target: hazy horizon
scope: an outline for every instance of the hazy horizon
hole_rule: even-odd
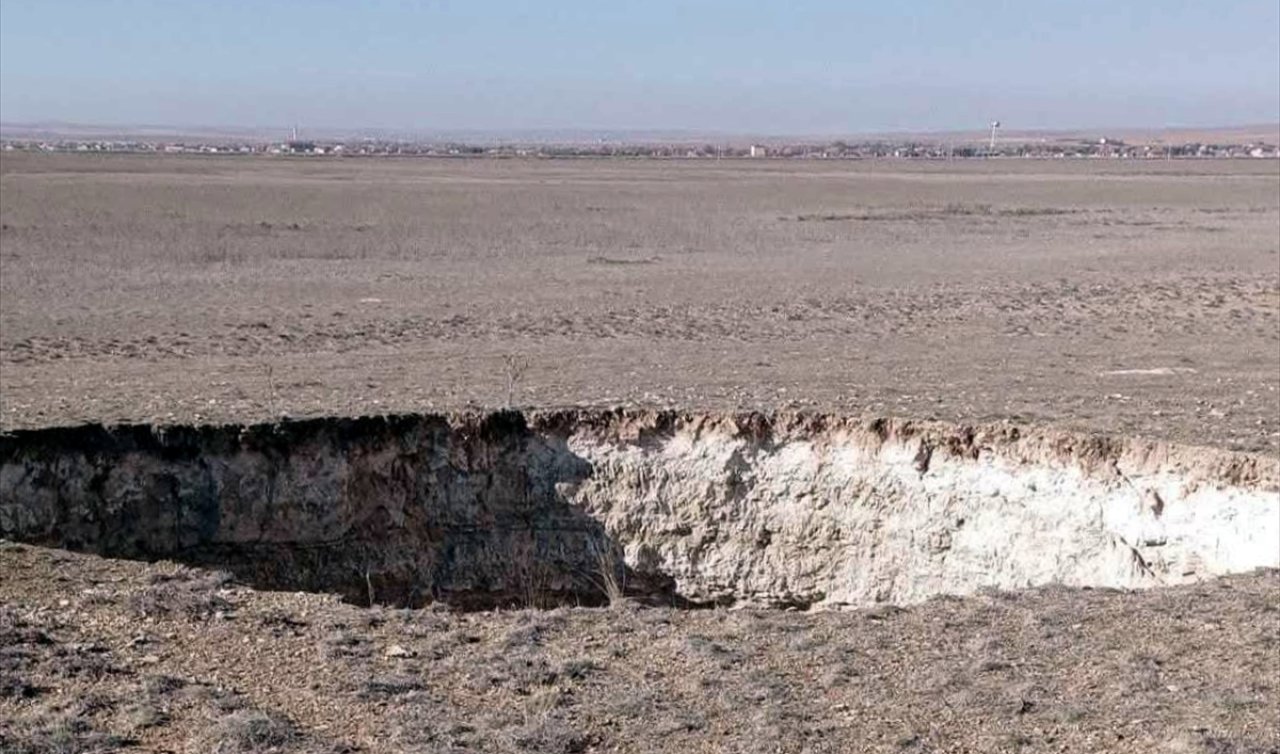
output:
[[[834,1],[755,7],[726,2],[619,4],[560,3],[551,8],[518,2],[372,2],[353,9],[336,3],[232,2],[187,7],[171,3],[6,0],[0,7],[0,120],[12,124],[52,123],[114,127],[277,129],[296,123],[321,131],[466,132],[609,131],[783,135],[973,131],[995,117],[1012,130],[1218,128],[1280,122],[1280,3],[1237,0],[1208,6],[1089,0],[1064,9],[1046,3],[922,2],[909,7],[847,7]]]
[[[253,142],[270,142],[288,139],[295,127],[299,138],[338,141],[367,138],[405,141],[492,144],[570,144],[602,142],[624,144],[661,143],[669,144],[696,143],[821,143],[834,141],[897,140],[958,143],[987,141],[989,128],[958,130],[912,131],[851,131],[840,133],[775,133],[686,129],[632,129],[544,128],[512,129],[406,129],[346,127],[309,127],[305,124],[290,125],[89,123],[58,121],[13,122],[0,120],[0,137],[11,139],[52,138],[81,139],[179,139],[183,138],[242,139]],[[1191,137],[1270,143],[1280,140],[1280,122],[1251,124],[1247,123],[1196,127],[1098,126],[1081,128],[1017,129],[1001,127],[999,138],[1003,143],[1060,139],[1128,138],[1137,141],[1157,141]]]

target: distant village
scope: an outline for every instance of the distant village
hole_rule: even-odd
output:
[[[888,159],[943,160],[1005,158],[1084,159],[1280,158],[1280,145],[1269,143],[1215,144],[1204,143],[1166,144],[1132,144],[1116,139],[1011,140],[1003,143],[952,143],[917,141],[834,141],[829,143],[705,144],[647,143],[533,144],[487,144],[441,143],[368,139],[326,141],[291,138],[277,142],[220,140],[193,140],[11,139],[0,140],[0,150],[9,151],[92,153],[135,153],[301,157],[345,157],[412,156],[416,157],[569,158],[766,159]]]

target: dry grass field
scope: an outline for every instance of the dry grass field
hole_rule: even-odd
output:
[[[1009,419],[1255,450],[1280,449],[1280,166],[1272,161],[899,163],[242,159],[8,154],[0,160],[0,426],[12,428],[94,420],[215,421],[504,405],[510,360],[528,362],[512,396],[517,405],[660,405],[751,408],[785,407],[973,421]]]
[[[8,573],[0,617],[0,751],[25,753],[126,751],[240,754],[374,752],[732,752],[746,754],[876,752],[1101,752],[1267,754],[1280,750],[1275,656],[1280,640],[1280,582],[1275,571],[1138,594],[1051,588],[856,612],[694,611],[626,606],[475,613],[357,608],[323,595],[260,592],[228,584],[225,576],[169,564],[146,565],[0,543],[0,573]]]
[[[276,418],[515,406],[672,406],[684,409],[802,409],[842,414],[1043,425],[1274,454],[1280,451],[1280,165],[1276,162],[909,162],[361,160],[3,154],[0,158],[0,431],[89,422],[245,422]],[[329,595],[257,591],[220,573],[167,563],[136,563],[0,541],[0,752],[14,753],[663,752],[1280,752],[1280,591],[1275,570],[1138,593],[1054,587],[843,612],[612,607],[465,611],[355,607]]]

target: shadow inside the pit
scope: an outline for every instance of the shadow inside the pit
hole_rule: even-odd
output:
[[[571,501],[569,492],[596,472],[556,431],[531,431],[521,413],[510,411],[468,417],[408,416],[302,420],[268,425],[211,427],[89,426],[20,432],[0,438],[0,538],[146,561],[169,560],[226,571],[257,589],[335,593],[353,604],[415,607],[439,601],[460,610],[604,604],[621,599],[686,608],[705,606],[682,599],[672,578],[656,567],[640,570],[627,565],[622,546],[597,519]]]
[[[394,568],[366,572],[340,590],[345,601],[364,606],[376,604],[415,607],[438,602],[460,611],[481,611],[504,608],[549,609],[566,606],[599,607],[623,601],[654,606],[697,609],[715,605],[688,600],[679,594],[675,578],[656,569],[639,570],[627,564],[623,545],[608,532],[602,522],[572,502],[566,492],[587,481],[596,472],[589,461],[573,452],[562,435],[530,433],[521,416],[502,436],[519,440],[503,446],[495,462],[483,471],[487,512],[483,526],[471,520],[438,532],[438,538],[428,538],[435,556],[430,569],[408,572]],[[465,472],[475,471],[464,462]]]

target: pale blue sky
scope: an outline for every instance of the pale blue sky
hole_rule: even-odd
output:
[[[1010,2],[925,0],[875,3],[796,0],[776,3],[722,0],[557,2],[372,0],[361,2],[50,0],[0,1],[0,119],[10,123],[54,120],[86,123],[336,127],[412,129],[686,129],[771,134],[970,129],[998,117],[1012,128],[1258,124],[1280,120],[1280,2],[1270,0]]]

